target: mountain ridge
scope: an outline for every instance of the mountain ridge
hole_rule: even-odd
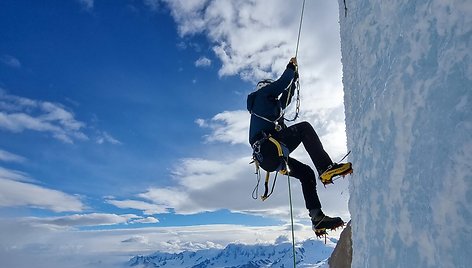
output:
[[[289,267],[293,266],[292,246],[291,242],[284,242],[277,244],[258,244],[250,245],[235,243],[231,243],[222,249],[217,249],[213,248],[194,251],[185,251],[177,253],[156,252],[147,256],[139,255],[132,258],[127,263],[128,267],[142,268],[153,267],[186,267],[190,268],[205,267],[245,268],[258,267]],[[309,239],[296,244],[296,261],[298,267],[326,267],[327,261],[334,249],[338,239],[330,238],[325,245],[324,241],[313,239]]]

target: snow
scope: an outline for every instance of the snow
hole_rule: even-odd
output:
[[[349,208],[352,218],[353,260],[352,267],[467,267],[472,261],[472,229],[468,224],[472,219],[471,203],[472,167],[472,46],[472,2],[467,0],[435,1],[398,1],[372,0],[346,1],[348,12],[344,17],[344,0],[339,0],[344,92],[347,142],[352,153],[349,160],[353,162],[354,174],[350,182],[350,195]]]
[[[186,251],[179,253],[169,253],[157,252],[148,256],[137,256],[132,258],[127,264],[131,267],[143,268],[150,267],[235,267],[293,267],[292,243],[286,241],[274,244],[257,244],[253,245],[239,244],[229,244],[223,249],[208,249],[196,251]],[[297,243],[296,248],[296,257],[297,267],[307,267],[316,268],[327,267],[327,259],[331,254],[336,244],[337,240],[333,239],[328,240],[325,245],[323,241],[315,239],[309,239],[305,241]]]

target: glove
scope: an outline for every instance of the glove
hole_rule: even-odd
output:
[[[292,57],[287,65],[287,68],[290,69],[295,70],[293,71],[297,71],[297,60],[294,56],[293,59]]]

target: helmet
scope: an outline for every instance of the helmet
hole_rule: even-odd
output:
[[[266,79],[259,81],[256,86],[256,90],[258,90],[273,82],[273,80],[269,79]]]

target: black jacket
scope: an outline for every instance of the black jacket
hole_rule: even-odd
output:
[[[279,125],[285,127],[281,113],[291,101],[293,95],[295,90],[295,83],[292,82],[295,76],[295,67],[291,64],[289,64],[284,72],[279,79],[248,95],[247,102],[247,109],[251,114],[249,134],[249,142],[251,145],[261,137],[261,133],[264,132],[267,134],[275,132],[275,125],[273,121],[278,120]],[[272,122],[265,120],[259,117],[266,118]],[[291,93],[289,97],[289,92]]]

